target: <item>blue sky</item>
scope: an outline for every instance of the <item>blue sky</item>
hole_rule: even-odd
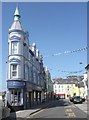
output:
[[[86,47],[87,43],[87,3],[81,2],[80,3],[76,2],[57,2],[59,3],[51,2],[32,2],[34,3],[30,2],[26,3],[26,2],[21,3],[22,2],[18,3],[19,8],[21,17],[21,22],[24,29],[25,30],[29,32],[29,42],[31,45],[34,41],[35,42],[37,47],[40,51],[44,58],[43,57],[44,62],[44,66],[47,66],[51,73],[52,77],[52,78],[59,77],[66,77],[68,74],[67,72],[63,73],[62,71],[78,71],[82,70],[84,71],[79,73],[73,75],[75,75],[83,75],[83,74],[85,70],[85,66],[87,65],[87,60],[86,51],[83,51],[74,53],[64,54],[57,56],[52,56],[52,54],[67,51],[75,50],[77,49]],[[13,21],[13,16],[17,3],[13,2],[9,2],[5,3],[3,1],[2,6],[2,62],[2,89],[6,89],[6,64],[8,53],[8,30],[11,25]],[[49,55],[49,57],[44,57],[45,55]],[[79,62],[81,62],[84,64],[79,64]],[[72,75],[74,74],[70,74],[71,76]]]

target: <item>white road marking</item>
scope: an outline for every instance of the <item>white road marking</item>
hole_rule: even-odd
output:
[[[72,110],[70,109],[66,109],[66,112],[72,112]]]
[[[77,116],[73,113],[68,113],[68,117],[71,118],[71,117],[75,117]]]
[[[75,113],[73,112],[71,108],[67,108],[65,111],[68,117],[68,118],[72,118],[76,117]]]

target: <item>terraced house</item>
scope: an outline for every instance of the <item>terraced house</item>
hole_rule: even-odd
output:
[[[37,104],[38,104],[44,100],[44,95],[46,91],[46,85],[45,72],[43,64],[43,59],[41,54],[40,54],[38,49],[36,49],[36,44],[34,43],[31,45],[29,45],[29,35],[27,31],[26,33],[22,26],[20,20],[20,16],[18,7],[17,6],[14,15],[14,20],[10,28],[9,27],[8,42],[8,58],[7,67],[8,65],[7,73],[8,71],[7,80],[7,89],[8,89],[7,93],[7,97],[8,103],[12,108],[13,109],[17,110],[18,109],[24,109],[29,108],[34,105]]]
[[[69,76],[65,79],[61,78],[54,79],[54,86],[53,84],[54,93],[55,97],[60,98],[65,98],[66,99],[70,97],[71,95],[71,97],[75,96],[79,96],[83,97],[85,93],[84,90],[85,90],[83,81],[81,80],[83,80],[83,76]]]

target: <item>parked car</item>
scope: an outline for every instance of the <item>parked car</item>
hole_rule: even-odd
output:
[[[68,98],[70,99],[70,102],[73,102],[73,97]]]
[[[82,101],[85,102],[85,97],[82,97]]]
[[[55,98],[58,100],[61,98],[58,96]]]
[[[80,96],[76,96],[74,97],[73,98],[73,103],[82,103],[83,101],[81,97]]]

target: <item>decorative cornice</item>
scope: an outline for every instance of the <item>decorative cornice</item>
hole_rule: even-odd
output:
[[[16,58],[13,58],[8,61],[13,62],[18,62],[19,64],[20,60]]]
[[[13,56],[13,57],[17,56],[20,57],[24,57],[25,59],[24,55],[20,54],[11,54],[13,55],[8,55],[8,57]]]
[[[15,35],[14,35],[8,39],[15,41],[21,40],[21,37],[19,37]]]
[[[25,35],[25,32],[23,30],[13,29],[14,30],[10,29],[9,30],[9,34],[12,32],[17,32]]]

